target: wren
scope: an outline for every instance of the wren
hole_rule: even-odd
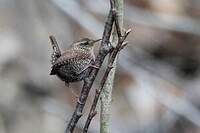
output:
[[[67,84],[71,83],[69,82],[74,82],[84,80],[87,76],[88,78],[91,69],[88,68],[92,67],[96,67],[93,64],[95,60],[94,48],[94,44],[102,39],[94,40],[86,38],[82,39],[79,41],[74,43],[67,49],[62,53],[61,52],[58,45],[56,40],[55,37],[51,36],[49,37],[52,45],[53,51],[52,55],[51,56],[52,69],[51,70],[50,75],[56,75],[63,81]]]

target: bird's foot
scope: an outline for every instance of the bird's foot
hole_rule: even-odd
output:
[[[90,65],[90,67],[98,69],[101,67],[94,65]]]

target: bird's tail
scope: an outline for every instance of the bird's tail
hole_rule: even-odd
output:
[[[51,64],[53,65],[57,59],[61,56],[61,52],[57,42],[54,36],[50,35],[52,36],[49,36],[53,50],[53,52],[51,56]]]

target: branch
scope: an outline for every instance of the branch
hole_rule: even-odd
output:
[[[83,133],[87,133],[89,126],[91,122],[91,121],[96,114],[96,111],[95,111],[97,104],[99,98],[102,90],[109,74],[112,68],[113,68],[113,64],[117,55],[120,51],[127,43],[123,43],[126,38],[131,31],[130,29],[126,31],[124,35],[122,35],[122,32],[119,26],[119,23],[117,14],[115,10],[116,9],[112,9],[115,22],[115,24],[117,32],[118,38],[118,42],[116,48],[114,49],[110,58],[108,66],[102,79],[100,84],[100,88],[98,89],[96,89],[95,97],[87,119],[83,130]],[[111,7],[113,7],[112,5]]]
[[[73,132],[76,125],[78,121],[82,115],[82,112],[86,102],[89,92],[96,77],[99,70],[100,69],[94,68],[92,68],[91,72],[89,76],[89,77],[84,80],[84,85],[83,85],[81,93],[77,102],[77,104],[74,112],[65,132],[66,133],[71,133]],[[112,47],[107,44],[109,44],[110,34],[111,36],[112,26],[114,21],[113,12],[114,11],[110,10],[107,20],[105,24],[104,31],[103,35],[100,49],[94,64],[96,66],[99,68],[100,68],[104,60],[104,59],[109,52],[111,52]]]
[[[114,82],[117,65],[118,56],[117,56],[114,61],[112,67],[113,67],[109,73],[109,74],[106,80],[101,93],[100,96],[100,133],[109,133],[110,131],[110,123],[111,111],[112,97],[112,93]],[[118,17],[117,19],[118,19],[120,25],[120,29],[122,29],[123,25],[123,6],[124,0],[113,0],[113,9],[115,9]],[[117,33],[116,28],[113,28],[111,39],[110,39],[112,46],[116,47],[118,41],[118,37]],[[109,60],[112,54],[113,53],[110,53]],[[109,61],[107,62],[109,63]]]

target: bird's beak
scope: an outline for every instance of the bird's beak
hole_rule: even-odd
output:
[[[98,39],[96,40],[92,40],[92,44],[93,44],[100,41],[101,40],[103,39]]]

